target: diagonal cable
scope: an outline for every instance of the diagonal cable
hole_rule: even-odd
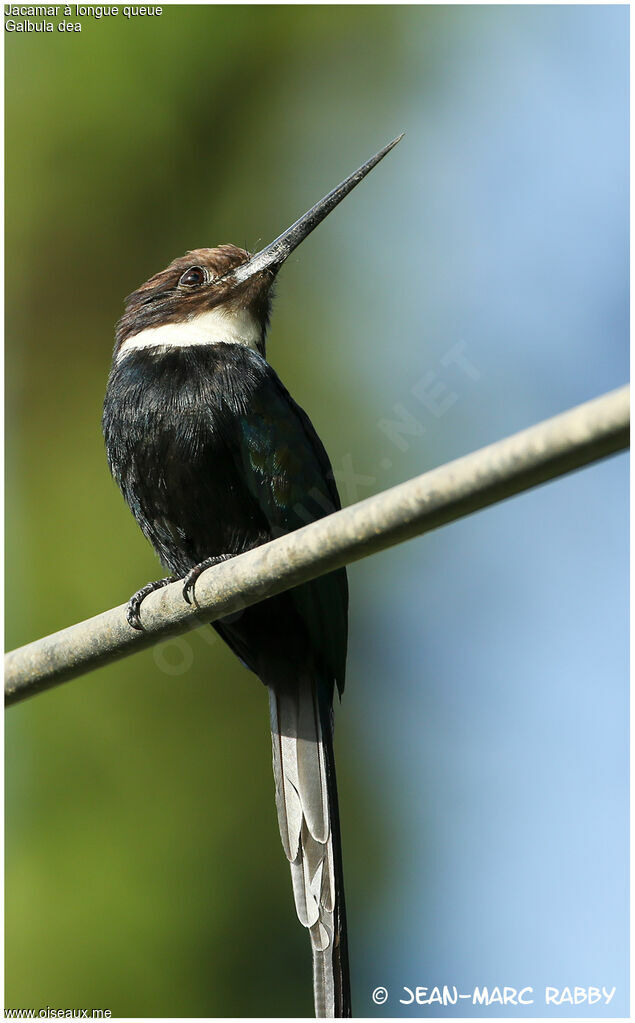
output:
[[[448,463],[203,572],[196,584],[196,605],[194,609],[183,600],[181,583],[175,583],[148,596],[142,606],[143,633],[131,629],[126,620],[124,604],[8,653],[5,659],[5,698],[7,706],[153,644],[170,635],[184,633],[344,565],[441,526],[629,447],[629,386],[625,386]]]

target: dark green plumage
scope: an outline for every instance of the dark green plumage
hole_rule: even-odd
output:
[[[292,531],[339,509],[341,505],[327,454],[308,417],[292,398],[269,366],[269,373],[254,392],[248,411],[240,416],[241,443],[240,447],[246,485],[265,517],[273,537]],[[347,640],[348,589],[345,570],[340,570],[291,591],[290,596],[308,630],[315,656],[324,664],[326,677],[334,681],[341,695],[344,687]]]

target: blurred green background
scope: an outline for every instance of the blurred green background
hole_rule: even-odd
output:
[[[253,249],[272,238],[385,142],[406,129],[403,143],[291,259],[279,281],[268,356],[319,431],[339,474],[345,504],[623,383],[627,373],[627,11],[619,8],[167,6],[160,18],[83,20],[79,35],[6,35],[6,185],[7,643],[12,648],[120,603],[159,570],[108,473],[99,424],[114,329],[125,295],[187,248],[230,241]],[[429,1007],[373,1006],[368,994],[376,984],[513,983],[512,972],[619,985],[612,1013],[626,1002],[625,587],[625,459],[620,459],[353,568],[350,678],[336,730],[356,1012],[361,1015],[431,1014]],[[206,629],[39,696],[9,712],[6,735],[6,1002],[13,1007],[107,1007],[117,1016],[311,1015],[310,953],[296,918],[274,810],[265,690]],[[429,374],[453,398],[444,414],[412,405],[411,384]],[[397,450],[380,426],[406,407],[420,425]],[[445,356],[462,344],[478,375],[465,375]],[[576,917],[582,891],[590,917]]]

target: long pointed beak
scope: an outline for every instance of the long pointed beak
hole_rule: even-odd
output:
[[[253,256],[246,262],[230,273],[236,285],[267,269],[277,270],[290,254],[361,181],[404,136],[401,134],[372,157],[315,205],[282,234],[265,248]]]

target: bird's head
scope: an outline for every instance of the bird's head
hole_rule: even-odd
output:
[[[236,281],[234,270],[249,263],[250,253],[229,243],[212,248],[195,249],[172,261],[167,268],[153,276],[128,297],[125,312],[117,327],[116,357],[120,357],[142,347],[167,348],[214,342],[242,343],[264,354],[265,333],[268,324],[271,301],[271,289],[275,275],[273,268],[256,273],[240,283]]]
[[[128,297],[125,311],[117,327],[115,357],[117,361],[136,349],[153,348],[159,351],[199,344],[230,343],[246,345],[264,356],[266,332],[269,320],[273,281],[287,257],[398,142],[399,136],[375,155],[314,206],[266,248],[253,255],[231,244],[193,250],[172,261],[166,269],[153,276]]]

